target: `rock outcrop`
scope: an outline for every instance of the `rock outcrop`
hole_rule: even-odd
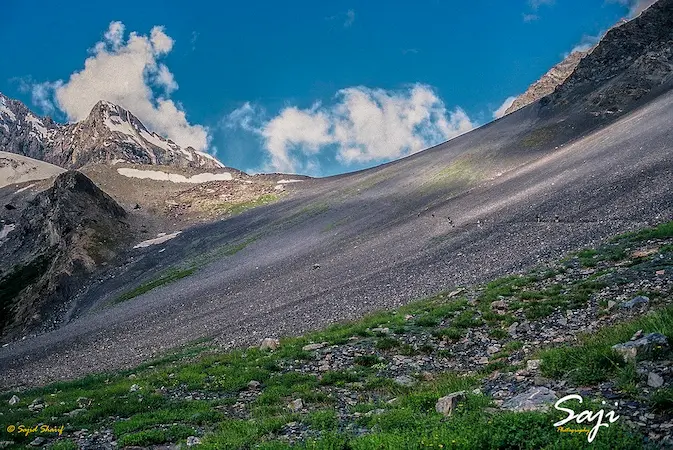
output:
[[[118,245],[128,239],[128,228],[125,210],[80,172],[70,171],[57,176],[52,187],[40,193],[30,202],[13,228],[0,242],[0,260],[4,262],[0,267],[0,330],[3,334],[14,333],[24,333],[33,329],[64,304],[79,288],[78,280],[94,271],[99,265],[113,258]]]
[[[550,94],[570,76],[580,62],[591,50],[585,51],[575,51],[570,54],[562,61],[547,72],[527,89],[525,93],[519,96],[506,111],[506,115],[532,103],[533,103]]]

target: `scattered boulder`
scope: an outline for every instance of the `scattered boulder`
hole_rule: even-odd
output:
[[[668,342],[667,337],[659,333],[650,333],[635,340],[614,345],[612,349],[622,356],[627,361],[635,361],[638,359],[646,359],[650,357],[654,351],[654,350],[668,347]]]
[[[36,447],[42,446],[46,441],[46,439],[38,436],[32,441],[31,441],[29,445]]]
[[[201,440],[197,437],[193,436],[189,436],[186,443],[188,447],[199,445],[201,444]]]
[[[260,388],[261,384],[260,382],[255,380],[251,380],[248,384],[247,386],[249,390],[256,390]]]
[[[141,387],[137,384],[133,384],[130,388],[130,392],[135,392],[139,390],[140,388]]]
[[[322,343],[316,343],[308,344],[302,347],[303,352],[304,351],[314,351],[322,348],[326,346],[328,344],[324,342]]]
[[[9,447],[15,444],[14,441],[0,441],[0,449],[4,449]]]
[[[456,407],[460,401],[465,399],[465,391],[459,391],[450,394],[446,396],[439,398],[435,406],[436,411],[441,414],[445,416],[451,416]]]
[[[611,310],[616,306],[616,302],[611,300],[610,299],[607,303],[607,310]]]
[[[304,408],[303,402],[301,398],[298,398],[289,403],[287,406],[288,409],[293,412],[297,412]]]
[[[399,385],[406,387],[411,387],[416,384],[416,380],[413,378],[409,376],[405,375],[401,375],[394,378],[394,382],[398,384]]]
[[[527,391],[526,391],[504,402],[502,406],[506,409],[519,412],[526,411],[540,411],[544,412],[549,409],[549,405],[554,403],[557,399],[556,393],[552,390],[543,386],[530,387]]]
[[[631,300],[622,304],[621,307],[626,309],[630,309],[638,305],[644,304],[648,304],[649,302],[649,298],[645,296],[637,296]]]
[[[280,341],[278,339],[272,338],[264,338],[261,342],[259,349],[262,350],[273,350],[277,349],[280,345]]]
[[[35,411],[39,411],[45,408],[44,400],[41,398],[37,398],[33,400],[33,401],[28,407],[29,410],[34,412]]]
[[[541,364],[541,360],[537,359],[533,360],[528,360],[527,363],[527,370],[532,371],[538,370],[539,369]]]
[[[13,395],[12,396],[9,400],[9,405],[13,405],[17,404],[20,400],[19,396]]]
[[[663,386],[664,382],[663,378],[659,375],[658,374],[653,372],[649,372],[648,375],[647,381],[647,385],[653,388],[658,388],[662,386]]]
[[[90,406],[92,402],[92,400],[88,398],[84,397],[78,397],[76,401],[77,404],[79,408],[86,408]]]
[[[505,310],[508,308],[507,303],[503,300],[496,300],[498,301],[493,301],[491,304],[491,308],[494,309]]]
[[[70,417],[74,417],[87,412],[87,409],[83,408],[79,408],[65,414]]]

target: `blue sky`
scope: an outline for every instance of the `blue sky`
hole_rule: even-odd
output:
[[[367,167],[408,154],[492,120],[493,114],[507,98],[521,93],[569,51],[593,39],[622,18],[633,13],[637,0],[427,1],[405,2],[354,1],[317,2],[313,1],[177,2],[142,1],[121,9],[99,2],[54,2],[10,0],[4,4],[0,39],[5,43],[0,71],[0,92],[25,102],[38,113],[48,114],[61,121],[81,119],[99,97],[121,104],[139,116],[148,127],[180,143],[214,153],[227,165],[251,171],[283,171],[328,175]]]

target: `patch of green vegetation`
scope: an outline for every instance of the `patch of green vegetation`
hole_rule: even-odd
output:
[[[237,215],[247,210],[255,207],[265,205],[277,201],[280,197],[274,194],[263,194],[255,199],[243,202],[223,203],[219,203],[213,207],[218,213],[234,215]]]
[[[401,386],[388,373],[390,354],[417,355],[424,352],[438,358],[452,358],[450,349],[438,349],[434,338],[461,339],[470,327],[478,327],[503,340],[509,337],[503,327],[517,319],[513,315],[494,312],[491,302],[505,298],[509,311],[530,310],[539,314],[584,303],[610,279],[600,271],[585,280],[543,282],[562,272],[564,268],[551,270],[538,269],[525,276],[505,277],[487,284],[480,292],[474,307],[465,298],[453,299],[445,292],[407,305],[395,311],[380,311],[353,322],[339,324],[303,337],[283,339],[278,349],[264,352],[256,348],[223,352],[214,349],[204,341],[129,370],[93,376],[20,392],[21,401],[15,406],[7,405],[12,392],[0,393],[0,412],[5,423],[65,425],[65,436],[55,443],[56,448],[73,448],[67,436],[78,429],[112,428],[120,445],[148,446],[183,441],[188,435],[198,435],[203,443],[200,448],[290,448],[290,444],[279,441],[278,434],[292,421],[310,429],[309,441],[292,443],[292,448],[372,449],[377,448],[527,448],[579,448],[587,445],[585,434],[561,434],[550,424],[561,417],[556,413],[512,413],[494,409],[490,398],[472,392],[494,370],[513,372],[521,367],[509,365],[507,358],[524,347],[521,341],[506,342],[479,374],[470,377],[446,373],[431,381],[418,381],[413,387]],[[590,336],[583,336],[576,347],[551,348],[540,352],[542,374],[584,385],[612,379],[623,393],[634,395],[637,378],[635,366],[624,361],[610,349],[613,344],[629,340],[635,331],[660,332],[673,339],[673,306],[627,323],[608,327]],[[352,339],[356,346],[378,347],[373,353],[356,356],[352,367],[325,372],[318,376],[297,370],[316,355],[301,348],[308,343],[344,344]],[[590,448],[642,448],[642,436],[627,431],[617,423],[601,430]],[[455,391],[468,392],[449,419],[435,412],[436,399]],[[672,389],[659,389],[647,400],[657,412],[671,412],[673,405]],[[609,249],[582,253],[583,257],[600,263],[613,255],[625,255],[629,247],[620,242]],[[347,409],[362,413],[356,418],[335,412],[340,401],[334,393],[349,390],[358,403]],[[261,383],[242,413],[236,405],[252,379]],[[255,238],[218,249],[220,256],[239,251]],[[77,408],[80,396],[91,400],[84,413],[72,416],[65,415]],[[46,408],[31,413],[26,406],[36,397],[43,397]],[[24,446],[31,441],[0,430],[0,440],[11,439]],[[664,227],[659,231],[631,235],[655,239],[668,233]],[[289,402],[301,398],[304,408],[296,413],[287,408]],[[421,337],[409,345],[399,336],[409,332]],[[187,392],[208,400],[188,400],[179,394]],[[376,328],[390,328],[392,334]],[[130,392],[134,383],[140,388]]]
[[[653,393],[650,399],[653,409],[659,412],[664,412],[669,413],[673,412],[673,388],[661,388]]]
[[[197,268],[180,269],[174,268],[168,270],[157,278],[126,292],[116,298],[111,304],[114,304],[129,300],[156,288],[173,282],[193,274]]]
[[[633,321],[604,328],[590,335],[585,335],[581,337],[579,345],[571,347],[563,347],[544,350],[539,354],[542,361],[541,370],[544,375],[555,378],[567,378],[580,385],[602,382],[614,375],[622,368],[626,366],[625,361],[610,348],[616,344],[628,341],[636,331],[641,330],[645,333],[658,332],[666,335],[669,339],[673,339],[673,308],[672,306]]]
[[[519,145],[524,148],[529,149],[536,149],[552,142],[552,141],[556,135],[556,131],[557,125],[549,125],[551,126],[541,127],[536,129],[523,136]]]
[[[441,190],[445,191],[457,187],[471,186],[483,179],[483,170],[480,170],[474,161],[469,157],[463,157],[455,160],[439,171],[431,175],[430,179],[419,187],[420,194],[426,194],[434,191]]]

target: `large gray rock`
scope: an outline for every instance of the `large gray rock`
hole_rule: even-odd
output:
[[[280,341],[278,339],[272,338],[264,338],[261,343],[259,348],[261,349],[259,350],[273,350],[277,349],[280,345]]]
[[[458,391],[460,392],[455,392],[443,397],[439,398],[435,406],[437,412],[446,416],[451,416],[456,407],[460,401],[465,399],[465,391]]]
[[[647,304],[649,303],[649,298],[645,296],[637,296],[631,300],[622,304],[621,307],[626,309],[630,309],[638,305]]]
[[[649,372],[647,382],[648,386],[655,388],[659,388],[659,387],[663,386],[664,382],[663,378],[659,375],[658,374],[653,372]]]
[[[549,409],[549,405],[554,403],[557,399],[556,393],[552,390],[544,386],[539,386],[535,387],[532,387],[526,391],[504,402],[502,407],[506,409],[519,412],[526,411],[546,411]]]
[[[618,344],[612,346],[612,349],[623,357],[627,362],[650,358],[655,350],[668,348],[669,345],[666,336],[659,333],[650,333],[636,340]]]

